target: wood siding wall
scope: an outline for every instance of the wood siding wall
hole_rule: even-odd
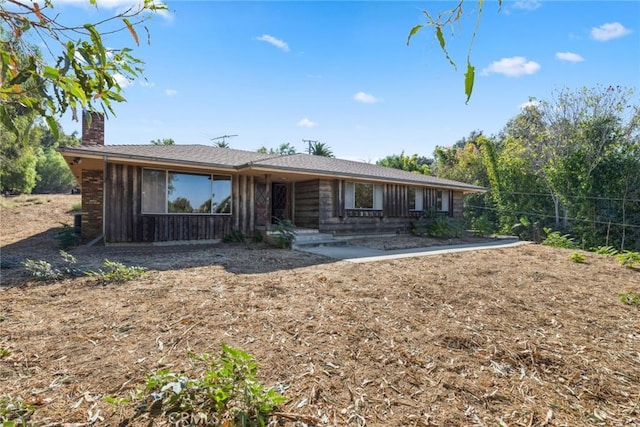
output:
[[[221,239],[235,229],[240,230],[247,234],[252,233],[254,227],[253,202],[253,178],[235,175],[232,178],[232,215],[166,214],[141,214],[142,181],[142,168],[137,166],[111,163],[106,167],[105,188],[105,241],[109,243],[171,241],[184,240],[208,240]]]
[[[312,181],[296,182],[294,191],[295,209],[294,219],[296,227],[311,228],[318,228],[319,224],[320,192],[319,193],[320,184],[320,180],[310,180]]]

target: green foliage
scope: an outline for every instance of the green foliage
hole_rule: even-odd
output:
[[[32,260],[28,259],[22,263],[28,272],[34,277],[42,281],[52,281],[59,280],[67,276],[78,276],[84,274],[84,272],[76,267],[77,259],[72,255],[60,249],[60,253],[63,263],[58,265],[53,265],[45,260]]]
[[[88,275],[97,278],[100,282],[107,283],[115,282],[116,283],[121,283],[137,279],[145,275],[147,271],[146,268],[139,266],[126,266],[122,263],[105,260],[102,268],[95,271],[89,271],[85,273]]]
[[[547,236],[542,242],[543,245],[560,248],[575,249],[578,247],[574,240],[568,234],[564,234],[564,235],[557,231],[552,231],[548,228],[545,228],[544,230]]]
[[[572,253],[569,258],[570,260],[576,263],[584,263],[586,260],[586,256],[583,254],[575,252],[576,253]]]
[[[640,307],[640,293],[628,292],[627,293],[623,293],[619,294],[620,301],[626,304],[638,307]]]
[[[0,359],[6,358],[7,357],[11,354],[10,350],[9,350],[5,348],[0,348]]]
[[[151,144],[156,145],[175,145],[175,141],[173,139],[169,138],[163,138],[165,139],[161,139],[151,140]]]
[[[287,399],[271,388],[267,388],[256,379],[258,367],[252,356],[244,351],[227,346],[223,343],[221,352],[216,358],[206,353],[198,355],[190,354],[194,372],[190,375],[186,373],[175,373],[168,369],[162,369],[152,374],[147,375],[145,387],[137,390],[131,401],[137,405],[136,418],[148,413],[152,417],[162,417],[171,423],[184,422],[184,425],[201,425],[265,426],[279,404],[284,403]],[[112,402],[126,403],[126,401],[110,398]]]
[[[223,238],[223,242],[228,243],[242,243],[244,242],[246,237],[242,231],[240,230],[233,230]]]
[[[425,236],[439,238],[451,238],[460,237],[463,233],[463,228],[457,220],[449,218],[434,211],[426,211],[424,215],[411,223],[411,233],[417,236]]]
[[[598,247],[594,247],[589,250],[597,254],[606,256],[610,257],[611,256],[615,256],[618,252],[614,247],[610,246],[600,246]]]
[[[636,264],[640,266],[640,252],[635,252],[626,250],[616,255],[615,254],[616,258],[620,263],[622,265],[629,268],[635,268]]]
[[[487,236],[492,234],[495,230],[494,225],[491,221],[486,214],[478,217],[472,218],[471,224],[471,228],[472,232],[475,236]]]
[[[435,16],[427,10],[423,10],[423,14],[426,20],[427,27],[433,28],[434,34],[447,61],[456,69],[456,63],[450,55],[446,45],[446,39],[443,30],[449,28],[453,36],[454,29],[465,15],[463,8],[465,4],[465,0],[460,0],[452,9],[444,11]],[[472,95],[475,78],[475,68],[471,62],[471,52],[474,40],[478,31],[484,5],[484,1],[472,2],[477,7],[474,11],[476,14],[476,22],[469,43],[466,59],[466,71],[464,75],[464,92],[466,96],[466,103],[468,103]],[[410,30],[407,40],[407,46],[416,34],[425,27],[423,24],[418,24]],[[497,0],[498,8],[500,8],[503,0]],[[466,4],[470,3],[467,0]]]
[[[95,271],[76,268],[77,258],[61,249],[60,253],[62,260],[61,264],[55,265],[43,260],[33,260],[27,259],[23,264],[28,272],[34,277],[43,281],[53,281],[60,280],[66,277],[74,277],[86,275],[96,278],[101,282],[106,283],[113,282],[120,283],[136,279],[145,275],[147,270],[143,267],[135,266],[126,266],[121,263],[105,260],[102,268]]]
[[[262,243],[264,240],[264,235],[259,231],[255,231],[252,237],[252,242],[255,243]]]
[[[34,406],[26,404],[22,398],[9,395],[0,395],[0,422],[3,427],[14,427],[23,426],[25,427],[29,425],[29,420],[35,408]]]
[[[428,159],[425,157],[414,154],[410,156],[405,155],[403,150],[399,155],[390,155],[376,162],[377,165],[413,172],[426,175],[431,175],[431,170],[429,166],[432,162],[432,159]]]
[[[278,247],[285,249],[290,249],[292,245],[295,240],[297,233],[295,225],[287,219],[277,221],[273,226],[272,230],[275,234],[275,239]]]
[[[59,242],[61,249],[67,249],[76,246],[80,243],[81,239],[79,231],[76,227],[71,226],[67,224],[62,224],[62,228],[58,232],[56,236]]]
[[[296,148],[289,143],[284,143],[276,148],[272,148],[268,149],[264,146],[260,147],[256,152],[264,154],[285,155],[291,155],[296,153]]]
[[[327,144],[317,141],[311,141],[309,144],[309,154],[314,155],[326,157],[335,157],[331,149]]]
[[[80,212],[82,209],[82,202],[77,202],[71,205],[71,211],[76,212]]]
[[[46,0],[42,8],[35,2],[0,2],[0,14],[3,24],[1,31],[0,57],[3,65],[0,69],[0,120],[12,133],[19,134],[19,129],[13,125],[12,118],[17,110],[19,114],[33,113],[45,119],[52,132],[57,135],[58,125],[54,119],[70,109],[76,119],[78,108],[94,111],[99,107],[103,110],[112,112],[112,102],[125,102],[116,74],[133,81],[142,71],[142,61],[133,56],[130,48],[106,47],[103,41],[100,31],[111,33],[122,30],[128,31],[137,46],[140,42],[135,27],[147,18],[143,15],[167,7],[152,0],[146,0],[113,16],[94,23],[66,24],[60,20],[60,14],[54,10],[54,1]],[[53,61],[45,60],[32,43],[45,46],[50,54],[46,58],[57,58]],[[90,4],[96,5],[96,0],[89,0]]]
[[[68,193],[75,184],[76,180],[61,154],[57,152],[54,148],[49,148],[44,151],[42,155],[37,157],[37,162],[35,166],[35,170],[37,175],[37,183],[33,189],[33,193]]]
[[[30,194],[33,189],[36,185],[37,179],[36,167],[38,158],[37,155],[37,149],[33,147],[19,145],[14,142],[9,144],[2,143],[0,147],[0,185],[2,192],[8,192],[14,194]]]

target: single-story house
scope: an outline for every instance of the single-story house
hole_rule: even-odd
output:
[[[430,208],[450,217],[461,217],[464,194],[485,191],[481,187],[436,177],[417,174],[367,163],[303,154],[275,155],[202,145],[104,145],[104,116],[92,112],[90,121],[83,117],[82,146],[64,147],[60,151],[77,179],[82,193],[81,235],[86,240],[102,237],[106,243],[221,239],[233,231],[240,231],[247,235],[270,228],[277,220],[288,219],[297,227],[335,234],[405,232],[410,230],[411,221]]]

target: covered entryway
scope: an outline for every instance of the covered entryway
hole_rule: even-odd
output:
[[[276,223],[285,219],[290,219],[289,186],[288,184],[280,183],[272,183],[271,202],[271,222]]]

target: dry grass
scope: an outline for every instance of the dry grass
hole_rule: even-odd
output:
[[[99,285],[87,277],[46,284],[25,279],[16,267],[2,272],[4,285],[0,290],[0,347],[9,353],[0,359],[0,393],[21,397],[38,407],[30,418],[35,425],[85,425],[91,418],[101,425],[116,425],[132,416],[131,407],[118,412],[102,400],[105,395],[121,397],[143,383],[145,374],[166,366],[178,371],[188,367],[187,351],[218,353],[221,341],[252,353],[260,365],[259,377],[265,384],[282,386],[290,400],[280,409],[300,416],[299,422],[280,420],[284,424],[301,426],[315,418],[318,425],[396,426],[541,426],[582,425],[637,426],[640,418],[640,311],[619,301],[619,292],[640,292],[640,274],[608,258],[589,253],[585,264],[570,262],[568,251],[533,245],[515,248],[358,264],[333,261],[302,253],[237,244],[178,248],[75,248],[80,264],[95,265],[105,258],[152,268],[145,278],[122,284]],[[47,240],[47,228],[56,227],[74,196],[51,196],[51,202],[25,205],[13,200],[14,207],[2,206],[2,257],[24,258],[31,253],[55,255],[54,240]],[[33,223],[32,231],[20,228]]]

